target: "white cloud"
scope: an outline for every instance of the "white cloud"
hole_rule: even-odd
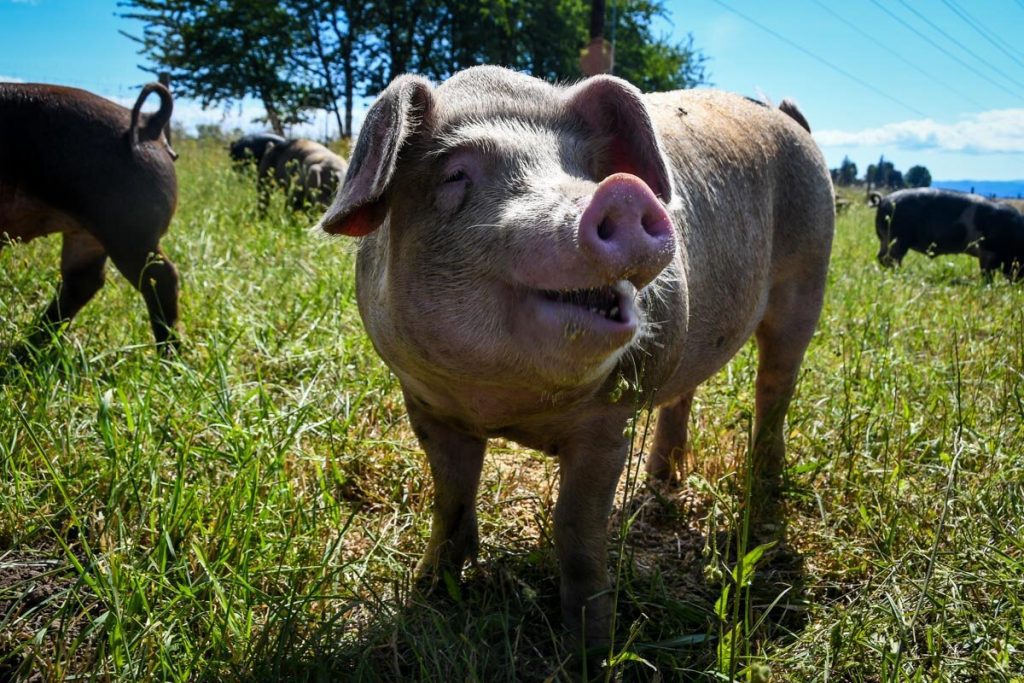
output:
[[[1024,153],[1024,109],[1003,109],[983,112],[965,117],[954,123],[941,123],[928,119],[907,121],[888,124],[877,128],[855,131],[823,130],[813,133],[816,140],[822,147],[889,147],[907,150],[935,150],[973,154]]]
[[[25,82],[23,79],[11,76],[8,76],[0,74],[0,82],[15,83],[21,83]]]
[[[9,0],[13,4],[30,5],[34,6],[40,4],[40,0]]]

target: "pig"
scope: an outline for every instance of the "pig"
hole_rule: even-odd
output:
[[[245,135],[232,143],[229,148],[229,154],[237,169],[243,168],[249,164],[259,165],[269,145],[280,145],[286,142],[285,138],[276,134],[263,132]]]
[[[394,79],[369,109],[342,188],[318,225],[328,234],[360,237],[355,278],[360,315],[376,350],[400,381],[411,426],[428,459],[435,486],[431,536],[416,572],[427,583],[446,573],[457,576],[479,545],[475,502],[487,440],[500,436],[558,458],[561,478],[553,519],[563,621],[574,642],[607,643],[613,609],[607,565],[607,526],[617,483],[631,447],[627,425],[642,405],[660,406],[657,429],[645,467],[652,480],[671,481],[679,468],[695,388],[729,361],[753,334],[759,347],[751,501],[766,530],[778,519],[784,451],[784,418],[822,305],[835,216],[830,171],[788,99],[777,109],[722,92],[698,90],[645,94],[616,76],[596,76],[565,88],[498,67],[480,66],[460,72],[436,87],[424,78],[407,74]]]
[[[321,209],[329,204],[347,171],[347,164],[344,159],[323,145],[308,139],[296,139],[280,144],[269,143],[258,167],[258,182],[261,209],[266,209],[271,185],[276,184],[287,190],[292,209],[299,210],[311,205]]]
[[[869,203],[877,208],[875,226],[880,245],[877,260],[884,267],[893,267],[901,264],[906,253],[911,249],[931,256],[963,253],[977,257],[984,278],[988,280],[997,269],[1011,280],[1019,279],[1024,261],[1024,216],[1012,206],[986,199],[978,195],[931,188],[916,188],[897,191],[883,198],[879,193],[871,193]]]
[[[176,343],[179,280],[177,270],[159,245],[177,207],[177,183],[173,162],[175,155],[163,133],[173,111],[170,92],[157,82],[145,85],[131,110],[84,90],[45,84],[0,83],[0,246],[11,241],[27,242],[47,234],[62,233],[61,277],[55,297],[43,313],[37,329],[28,339],[29,345],[38,347],[48,341],[102,288],[107,257],[141,294],[146,304],[153,334],[160,349],[167,353]],[[142,104],[151,93],[159,96],[159,109],[151,114],[141,113]]]

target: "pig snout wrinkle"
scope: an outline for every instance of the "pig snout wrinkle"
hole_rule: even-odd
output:
[[[580,247],[607,278],[617,280],[628,280],[639,289],[651,282],[668,264],[672,257],[675,246],[674,230],[670,217],[651,189],[639,178],[630,174],[618,173],[607,178],[599,184],[580,219],[578,233]]]

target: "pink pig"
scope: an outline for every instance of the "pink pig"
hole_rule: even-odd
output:
[[[360,237],[356,290],[362,319],[378,352],[400,380],[413,429],[428,457],[436,488],[431,538],[418,570],[425,579],[460,570],[477,548],[475,501],[487,439],[502,436],[559,458],[561,479],[553,529],[560,566],[563,619],[570,630],[592,644],[608,640],[612,608],[606,562],[608,516],[630,446],[625,428],[640,403],[660,406],[657,435],[646,465],[650,477],[671,480],[685,445],[688,415],[695,388],[729,361],[753,334],[759,347],[754,455],[756,509],[776,514],[784,455],[783,423],[802,359],[821,311],[834,223],[834,201],[829,172],[800,112],[787,101],[778,109],[737,96],[703,89],[644,95],[623,80],[601,75],[564,88],[497,67],[475,67],[436,87],[419,76],[400,76],[380,95],[368,114],[341,190],[320,224],[325,232]]]

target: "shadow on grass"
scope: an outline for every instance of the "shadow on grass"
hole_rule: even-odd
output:
[[[340,611],[327,609],[320,624],[303,623],[309,610],[296,604],[268,622],[274,625],[251,647],[242,670],[233,672],[232,680],[359,681],[570,681],[579,679],[579,666],[560,624],[557,565],[551,547],[536,550],[487,549],[483,564],[467,569],[461,581],[450,580],[426,597],[407,584],[394,584],[371,603],[345,605]],[[618,570],[616,642],[610,652],[616,666],[588,674],[595,680],[654,681],[710,681],[720,666],[719,635],[726,629],[714,612],[723,587],[706,583],[703,556],[707,538],[681,521],[677,506],[639,495],[629,507],[634,520],[627,534],[623,557],[613,550],[610,570]],[[768,643],[786,640],[807,624],[803,558],[783,542],[766,554],[748,590],[741,591],[742,613],[752,626],[736,657],[757,656]],[[722,531],[713,539],[725,559],[736,538]]]

